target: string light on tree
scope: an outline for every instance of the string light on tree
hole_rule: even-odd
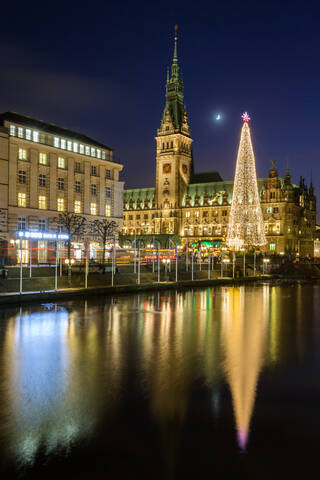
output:
[[[266,242],[264,231],[264,225],[258,190],[254,153],[251,140],[251,135],[249,125],[250,117],[248,113],[244,112],[242,116],[243,123],[238,151],[234,183],[232,200],[226,242],[228,247],[237,250],[244,248],[256,247],[263,246]]]

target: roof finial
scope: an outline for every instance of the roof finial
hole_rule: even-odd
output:
[[[176,79],[178,79],[178,71],[179,69],[178,64],[177,45],[177,39],[178,39],[177,35],[178,25],[175,25],[174,28],[174,52],[172,65],[171,70],[171,80]]]
[[[177,33],[178,29],[178,25],[176,24],[174,27],[175,32],[174,35],[174,50],[173,63],[177,63],[178,62],[177,49],[177,42],[178,38]]]

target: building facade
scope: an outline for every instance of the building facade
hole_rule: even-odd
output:
[[[36,232],[56,232],[59,228],[58,221],[59,213],[70,212],[83,216],[89,221],[99,218],[107,218],[115,221],[122,227],[123,183],[118,180],[122,165],[114,160],[114,153],[112,149],[81,134],[53,125],[11,112],[0,114],[0,233],[2,258],[12,263],[20,259],[20,253],[15,244],[18,231],[26,230]],[[33,262],[46,263],[50,246],[46,240],[33,241],[24,239],[22,255],[24,264],[29,261],[29,252],[33,257]],[[98,242],[91,238],[90,242],[91,256],[94,256],[94,251],[99,248]],[[78,250],[84,246],[79,244]]]
[[[159,234],[178,235],[183,245],[207,240],[218,247],[224,243],[227,230],[232,195],[233,181],[223,181],[218,172],[195,173],[192,151],[192,141],[186,109],[183,99],[183,82],[179,74],[177,50],[177,36],[174,38],[174,52],[171,73],[167,78],[166,89],[166,103],[156,138],[156,188],[131,189],[124,192],[124,222],[122,230],[123,235],[155,235]],[[294,185],[291,181],[290,173],[288,169],[284,178],[280,178],[273,162],[267,179],[257,179],[264,221],[267,243],[263,249],[269,252],[283,254],[289,253],[313,256],[314,247],[313,243],[316,223],[316,201],[312,184],[308,188],[302,178],[299,185]]]

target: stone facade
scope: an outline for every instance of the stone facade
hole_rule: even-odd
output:
[[[2,244],[2,258],[6,249],[12,250],[10,245],[14,245],[17,230],[56,232],[59,213],[64,212],[78,213],[90,220],[98,218],[110,218],[122,226],[123,182],[119,182],[119,174],[123,167],[120,163],[114,161],[113,150],[83,135],[13,113],[9,112],[0,115],[0,233]],[[29,249],[28,240],[25,240],[24,250]]]
[[[168,234],[175,234],[180,237],[182,244],[204,241],[214,242],[215,246],[221,246],[225,240],[232,197],[233,182],[223,180],[217,172],[195,174],[193,168],[192,143],[186,110],[183,101],[183,83],[179,76],[177,53],[177,37],[175,39],[173,63],[171,69],[171,76],[167,78],[166,93],[166,103],[160,126],[156,138],[156,188],[124,190],[124,222],[122,230],[123,235]],[[273,163],[268,179],[258,179],[258,185],[265,225],[267,243],[263,250],[281,254],[290,253],[313,256],[314,247],[313,243],[316,223],[316,203],[312,183],[308,189],[302,177],[299,186],[292,184],[288,168],[284,178],[280,178]]]

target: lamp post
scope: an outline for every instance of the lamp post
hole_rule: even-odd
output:
[[[186,272],[188,272],[188,240],[186,243]]]
[[[210,258],[210,253],[209,251],[208,258],[208,278],[210,281],[210,260],[211,256]]]
[[[200,266],[199,270],[201,271],[202,269],[202,265],[201,250],[201,241],[199,244],[199,260]]]
[[[140,243],[138,243],[138,277],[137,282],[139,286],[140,284]]]
[[[29,277],[31,280],[32,276],[32,250],[31,246],[32,242],[33,241],[29,240]]]
[[[22,274],[23,270],[22,269],[22,239],[20,239],[20,295],[22,292],[23,285],[22,280]]]
[[[265,273],[265,266],[267,266],[270,261],[270,259],[268,258],[264,258],[263,261],[263,276]]]
[[[57,247],[58,243],[56,239],[55,244],[55,290],[59,289],[58,288],[58,245]]]
[[[224,264],[226,264],[226,268],[227,266],[230,262],[230,259],[229,258],[225,258],[223,261]],[[228,270],[227,271],[228,273]]]
[[[246,263],[246,255],[245,250],[244,248],[243,263],[243,277],[247,276],[246,275],[246,271],[245,269]]]
[[[154,247],[155,242],[155,238],[153,235],[152,246],[152,273],[154,273],[155,267],[155,257],[154,259],[155,254]]]
[[[159,246],[158,244],[157,257],[158,273],[158,284],[160,281],[160,257]]]
[[[169,258],[165,259],[167,258],[163,259],[164,266],[165,270],[165,281],[169,281],[168,280],[167,272],[171,270],[169,270],[170,266],[170,260]]]
[[[137,256],[136,249],[136,231],[135,229],[134,242],[134,273],[136,273],[136,254]]]
[[[176,256],[175,267],[176,267],[175,270],[176,275],[175,276],[175,280],[177,283],[178,279],[178,256],[177,245],[175,248],[175,258]]]
[[[192,268],[192,282],[194,279],[194,252],[192,247],[192,266],[191,264]]]
[[[88,286],[88,269],[89,265],[88,258],[88,242],[89,241],[85,240],[85,288],[89,287]]]
[[[233,280],[235,277],[235,251],[233,251]]]

